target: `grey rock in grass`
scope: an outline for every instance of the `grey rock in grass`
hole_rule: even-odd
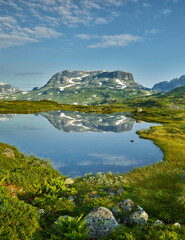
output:
[[[162,224],[162,221],[158,220],[156,220],[153,225],[154,227],[158,227],[162,226],[163,222]]]
[[[69,196],[68,199],[70,201],[74,203],[75,203],[75,199],[71,196]]]
[[[67,178],[66,180],[65,178],[65,183],[66,185],[70,185],[74,183],[74,180],[71,178]]]
[[[9,148],[7,148],[1,153],[4,155],[5,155],[10,158],[15,158],[14,152]]]
[[[131,212],[134,206],[134,202],[130,199],[126,199],[122,201],[123,202],[118,203],[119,208],[124,212],[127,213],[127,212]]]
[[[143,210],[135,212],[129,216],[128,225],[132,227],[138,225],[142,226],[146,224],[148,219],[148,214]]]
[[[124,191],[124,189],[118,189],[117,192],[117,194],[122,194]]]
[[[109,234],[110,233],[119,226],[118,222],[117,222],[112,213],[109,209],[102,207],[95,207],[85,218],[85,223],[87,223],[87,227],[89,227],[89,237],[93,239],[99,239],[104,236]]]
[[[181,227],[181,223],[180,225],[177,221],[175,224],[174,222],[174,226]]]

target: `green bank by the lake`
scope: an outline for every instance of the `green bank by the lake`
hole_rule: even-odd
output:
[[[155,123],[161,123],[161,126],[157,126],[137,132],[141,137],[152,140],[164,152],[164,160],[153,165],[135,169],[126,174],[115,174],[109,173],[105,174],[89,175],[79,178],[75,178],[73,184],[69,184],[65,181],[67,177],[63,176],[53,168],[49,161],[40,159],[34,156],[27,156],[21,153],[14,147],[1,143],[0,150],[0,239],[88,239],[87,232],[84,227],[83,218],[95,207],[105,207],[112,210],[115,206],[119,214],[115,217],[120,223],[120,227],[115,232],[104,238],[109,239],[175,239],[177,240],[185,238],[185,128],[185,110],[180,110],[153,108],[144,108],[138,111],[133,108],[129,114],[139,121],[147,121]],[[148,213],[149,219],[145,226],[139,226],[131,227],[123,225],[122,220],[125,214],[120,211],[118,204],[125,199],[132,199],[133,202],[141,207]],[[40,107],[38,108],[37,102],[5,102],[0,107],[2,113],[34,113],[42,111],[61,109],[61,105],[45,101],[39,101]],[[125,111],[125,106],[88,106],[72,106],[68,105],[68,109],[77,111],[82,108],[97,112]],[[68,215],[76,218],[72,220],[64,223],[65,227],[58,230],[53,226],[58,217]],[[159,219],[164,223],[157,227],[153,226],[154,222]],[[173,225],[177,222],[180,223],[181,227]],[[83,214],[82,219],[78,218]]]

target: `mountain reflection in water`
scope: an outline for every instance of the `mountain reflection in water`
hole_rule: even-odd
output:
[[[149,128],[152,124],[144,122],[140,123],[135,122],[135,120],[125,116],[124,113],[104,114],[86,113],[63,111],[53,111],[37,114],[16,114],[0,114],[0,141],[18,147],[20,151],[28,155],[33,154],[44,159],[50,158],[55,168],[65,175],[73,177],[77,176],[81,176],[86,173],[109,172],[107,171],[118,172],[127,172],[135,167],[146,166],[162,159],[163,154],[158,147],[154,145],[152,141],[139,138],[135,131],[145,128]]]
[[[88,113],[90,114],[80,112],[58,111],[49,111],[51,112],[46,112],[39,114],[49,120],[50,123],[56,128],[65,132],[115,132],[119,133],[127,131],[131,131],[135,120],[125,116],[124,113],[104,114],[98,114]]]

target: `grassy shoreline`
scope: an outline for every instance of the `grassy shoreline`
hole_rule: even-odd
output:
[[[185,238],[185,129],[185,110],[170,110],[145,108],[139,113],[133,111],[131,115],[136,119],[156,123],[161,123],[162,125],[143,130],[138,131],[139,136],[151,140],[163,151],[164,155],[163,161],[150,166],[143,167],[135,169],[125,174],[101,174],[94,176],[86,176],[75,179],[74,185],[66,187],[64,183],[65,176],[61,176],[61,174],[53,168],[47,160],[42,160],[32,156],[27,156],[21,153],[15,148],[2,143],[0,145],[0,161],[1,166],[0,177],[0,198],[1,204],[0,231],[0,235],[2,239],[20,239],[61,239],[53,230],[52,226],[55,220],[61,215],[67,214],[76,217],[82,214],[86,215],[93,207],[102,206],[110,208],[117,205],[121,200],[130,198],[144,209],[149,215],[150,221],[145,229],[124,229],[124,231],[128,231],[130,238],[121,238],[123,232],[117,233],[118,239],[181,239]],[[171,224],[178,222],[183,225],[180,230],[176,228],[166,226],[160,229],[153,229],[152,224],[158,218],[166,224]],[[102,189],[106,191],[110,189],[116,190],[122,188],[126,191],[120,196],[110,197],[98,190]],[[90,106],[91,111],[102,111],[105,113],[115,111],[116,107],[98,108],[100,106]],[[7,148],[11,148],[15,155],[15,158],[9,158],[1,153]],[[89,196],[94,191],[101,197],[91,200]],[[46,212],[45,217],[40,217],[37,210],[41,208]],[[75,198],[76,205],[68,200],[69,195]],[[72,106],[71,109],[79,109],[79,106]],[[121,107],[116,111],[122,111],[125,107]],[[163,238],[158,237],[164,235]],[[83,199],[82,204],[80,199]]]

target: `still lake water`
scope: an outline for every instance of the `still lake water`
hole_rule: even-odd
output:
[[[107,171],[118,172],[126,172],[136,167],[152,164],[163,159],[163,154],[158,147],[154,145],[152,141],[139,138],[135,131],[140,129],[149,128],[152,124],[144,122],[140,123],[136,123],[133,119],[127,117],[122,113],[111,114],[107,115],[99,114],[89,114],[76,112],[58,111],[53,111],[35,115],[9,115],[0,114],[0,141],[11,145],[15,145],[21,152],[28,154],[33,154],[42,158],[50,158],[55,168],[59,170],[62,174],[73,177],[83,175],[86,173],[109,172]],[[134,139],[134,143],[129,141]]]

